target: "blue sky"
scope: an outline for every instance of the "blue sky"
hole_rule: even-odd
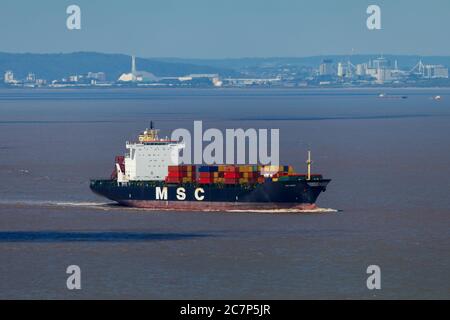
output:
[[[450,0],[372,0],[272,0],[129,0],[125,1],[107,0],[41,0],[37,1],[21,0],[0,0],[0,52],[53,52],[93,51],[134,54],[145,57],[221,58],[240,57],[302,56],[336,54],[363,53],[381,53],[435,55],[450,55],[450,42],[447,37],[450,30]],[[378,4],[382,11],[382,30],[369,31],[366,27],[366,9],[369,4]],[[71,4],[80,5],[82,14],[82,30],[70,31],[66,28],[66,7]]]

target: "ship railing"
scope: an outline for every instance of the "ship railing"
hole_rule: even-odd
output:
[[[126,141],[126,146],[127,148],[136,144],[136,142],[130,141]]]

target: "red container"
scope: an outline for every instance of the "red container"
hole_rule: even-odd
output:
[[[193,165],[181,165],[177,166],[171,165],[173,166],[168,166],[168,171],[171,172],[182,172],[195,171],[195,166]]]
[[[207,172],[199,172],[199,178],[211,178],[213,177],[213,173]]]
[[[198,181],[200,184],[209,184],[213,183],[213,179],[211,178],[199,178]]]
[[[225,184],[238,184],[238,181],[240,180],[236,179],[225,178],[224,181]]]
[[[178,172],[174,171],[170,172],[169,170],[168,175],[168,177],[176,177],[180,178],[184,176],[183,172]]]
[[[236,179],[240,177],[240,176],[239,172],[225,172],[224,174],[224,178],[227,179]]]
[[[191,166],[183,165],[179,165],[181,166],[177,166],[179,167],[181,171],[186,172],[184,171],[188,171],[188,167],[189,167]]]
[[[168,166],[168,172],[180,172],[181,170],[180,166]]]

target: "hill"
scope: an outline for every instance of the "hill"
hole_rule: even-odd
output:
[[[22,53],[0,53],[0,71],[2,75],[8,70],[12,70],[17,78],[25,78],[29,72],[35,73],[37,77],[47,79],[60,79],[69,75],[82,74],[89,72],[105,72],[108,80],[116,80],[123,72],[130,72],[131,66],[131,57],[123,54],[109,54],[89,52],[78,52],[74,53],[46,54]],[[224,76],[229,76],[236,75],[236,71],[225,68],[180,62],[161,61],[157,59],[136,58],[137,69],[143,71],[151,72],[157,76],[181,76],[193,73],[217,73]]]
[[[363,55],[330,55],[303,57],[278,57],[256,58],[249,57],[245,58],[215,59],[193,59],[171,58],[158,58],[162,61],[175,63],[187,63],[197,65],[207,65],[212,67],[239,70],[248,67],[254,67],[252,68],[280,65],[291,65],[311,67],[318,67],[321,62],[325,59],[330,59],[336,62],[345,62],[349,60],[354,64],[363,63],[375,58],[379,57],[379,54],[367,54]],[[397,59],[400,67],[411,68],[415,66],[420,59],[426,64],[441,64],[450,67],[450,56],[428,56],[387,54],[382,55],[393,63]]]

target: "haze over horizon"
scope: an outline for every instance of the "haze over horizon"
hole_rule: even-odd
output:
[[[163,56],[148,57],[136,55],[134,53],[124,52],[112,52],[90,51],[79,51],[57,52],[32,52],[30,51],[18,52],[0,51],[0,54],[6,54],[19,55],[23,54],[40,55],[77,54],[81,53],[92,54],[121,55],[131,56],[135,55],[138,59],[163,60],[179,60],[183,61],[196,60],[230,60],[253,59],[257,60],[260,59],[304,59],[321,57],[325,58],[329,57],[346,56],[362,57],[367,56],[378,57],[383,56],[387,57],[391,56],[418,57],[433,57],[437,58],[441,57],[445,58],[450,57],[450,54],[434,55],[404,54],[399,54],[387,52],[372,52],[356,54],[348,54],[326,53],[316,55],[296,56],[247,56],[225,57],[212,57],[208,58],[196,57]]]
[[[132,0],[120,3],[103,0],[73,0],[69,1],[43,0],[36,2],[21,0],[4,0],[0,6],[0,37],[2,41],[0,51],[19,53],[62,53],[86,51],[91,52],[134,54],[141,57],[153,58],[166,57],[207,59],[255,57],[304,57],[322,55],[336,55],[363,54],[428,55],[441,56],[450,55],[450,43],[442,38],[442,32],[450,29],[450,1],[438,0],[425,4],[418,0],[378,1],[349,0],[344,3],[328,0],[318,0],[312,3],[305,0],[282,0],[275,2],[251,0],[242,1],[232,0],[226,2],[199,0],[187,2],[179,0]],[[382,29],[369,31],[366,26],[367,7],[374,3],[381,7]],[[66,9],[71,3],[81,7],[81,30],[68,30],[66,26]]]

